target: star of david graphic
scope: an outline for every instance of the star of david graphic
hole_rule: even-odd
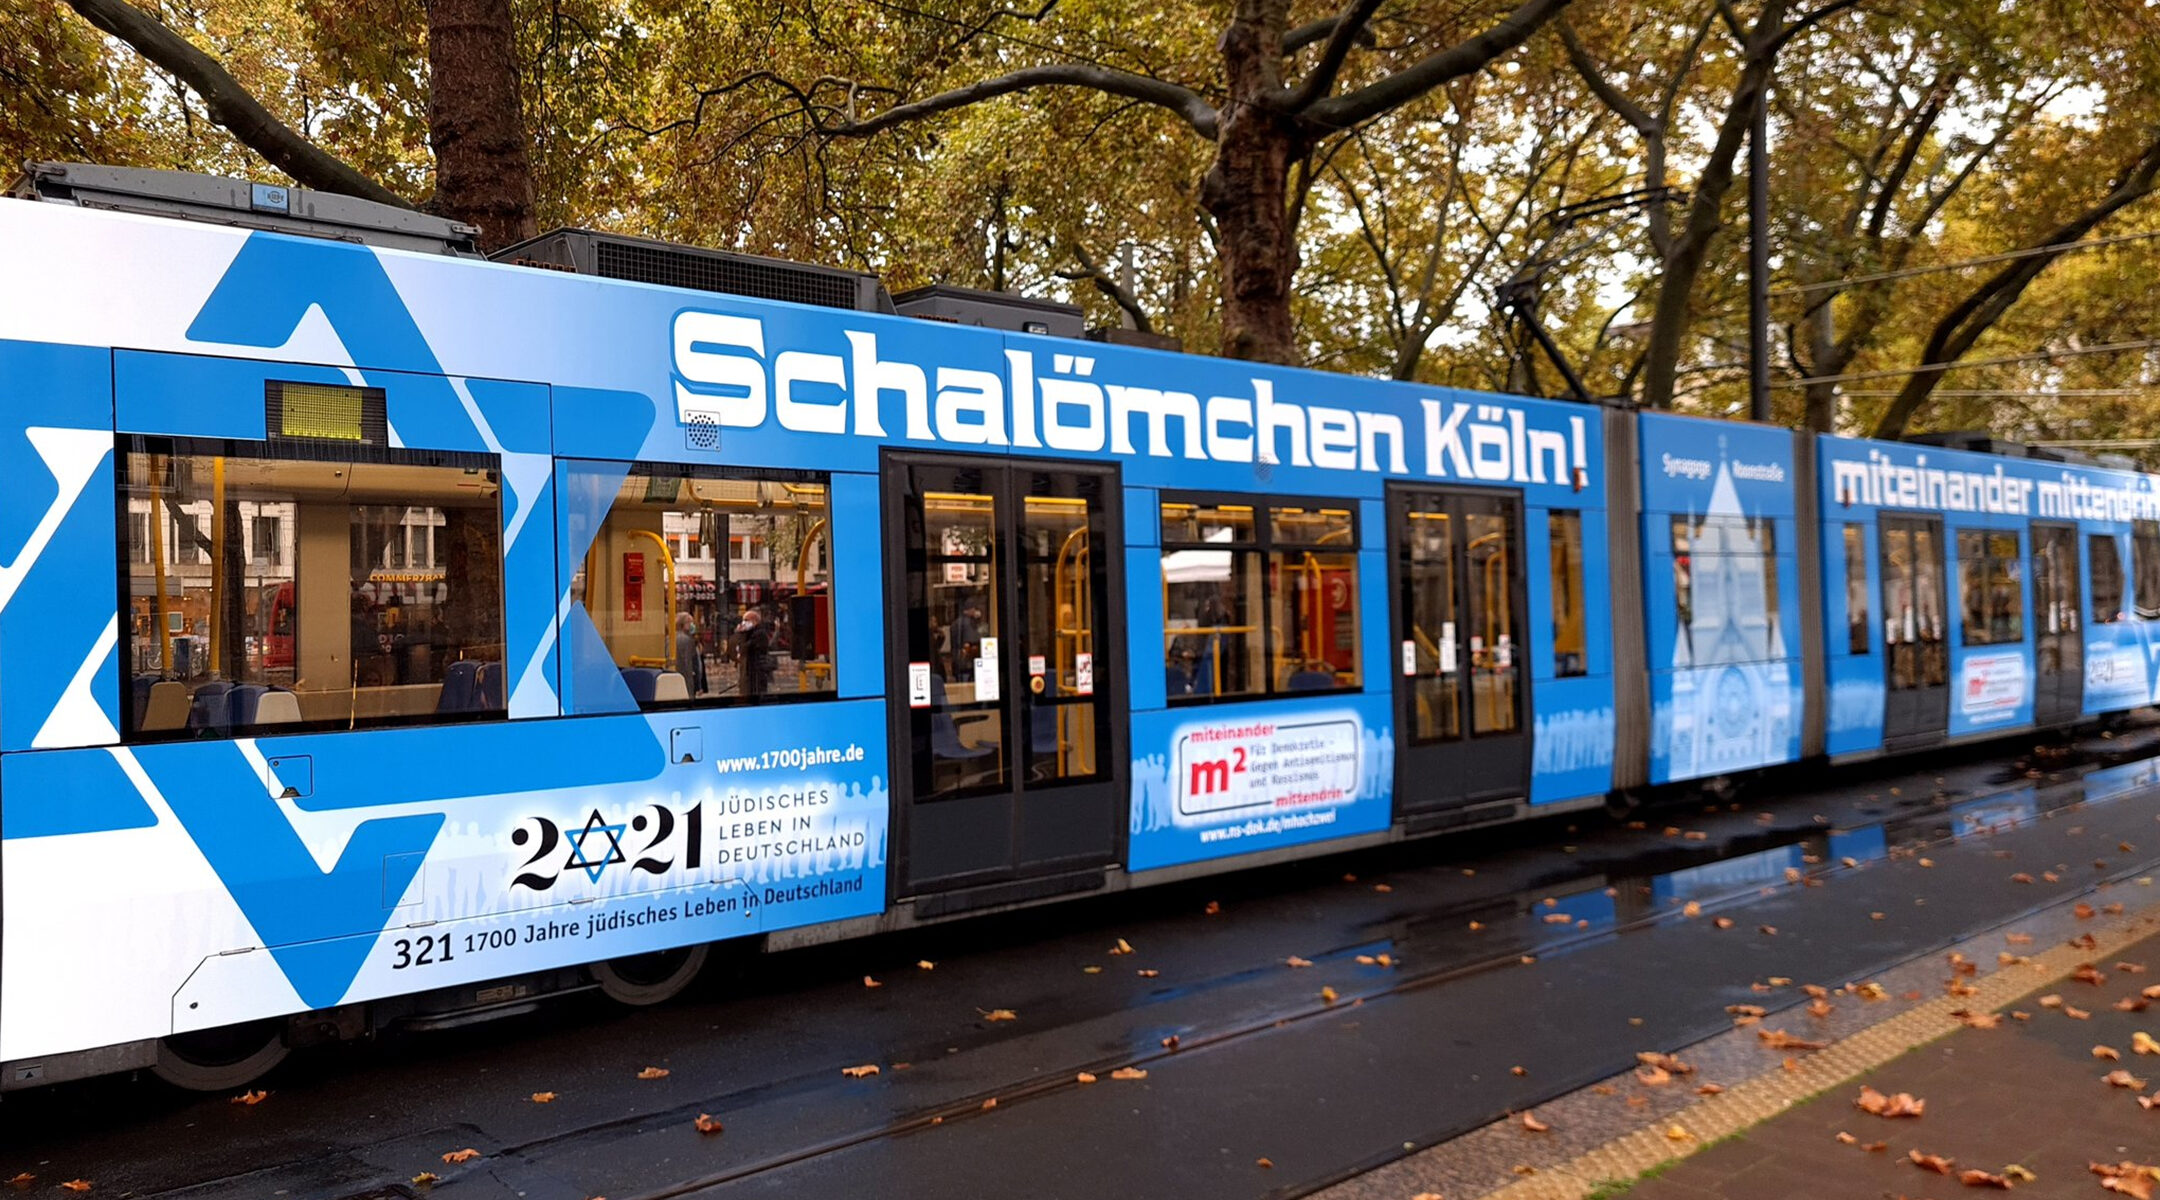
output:
[[[570,831],[567,836],[573,842],[574,850],[565,867],[583,868],[591,881],[597,883],[606,866],[626,861],[619,841],[626,828],[623,824],[604,825],[598,810],[592,810],[586,823],[582,828]],[[596,835],[605,836],[607,848],[605,854],[596,860],[587,852],[586,839]]]

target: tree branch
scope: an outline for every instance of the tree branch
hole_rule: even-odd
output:
[[[1556,22],[1556,28],[1571,66],[1598,100],[1644,137],[1658,136],[1662,131],[1662,125],[1612,85],[1592,58],[1569,22],[1563,20]]]
[[[174,75],[199,96],[211,118],[274,167],[306,187],[408,208],[411,204],[341,160],[329,154],[277,119],[216,61],[174,31],[125,0],[66,0],[70,7],[97,28],[126,43],[149,60]]]
[[[2053,252],[2012,261],[1980,284],[1937,322],[1922,354],[1922,362],[1884,412],[1872,435],[1878,438],[1900,437],[1916,412],[1938,385],[1946,368],[1965,353],[2001,318],[2036,278],[2106,218],[2151,193],[2160,179],[2160,137],[2154,138],[2102,200],[2055,228],[2039,244]]]
[[[817,125],[817,132],[826,137],[866,137],[908,122],[973,105],[989,99],[1046,87],[1073,87],[1126,97],[1165,108],[1181,117],[1195,132],[1212,141],[1216,136],[1220,115],[1194,92],[1182,86],[1120,70],[1082,63],[1061,63],[1028,67],[887,109],[867,119]],[[93,0],[99,3],[118,3],[122,0]]]
[[[1332,32],[1338,19],[1335,15],[1313,21],[1285,32],[1283,39],[1283,52],[1285,56],[1293,55],[1308,46],[1323,40]],[[1359,45],[1370,48],[1378,41],[1368,28],[1362,28],[1356,35],[1355,39]]]
[[[1315,103],[1301,114],[1308,121],[1323,128],[1345,129],[1392,110],[1449,81],[1476,71],[1521,45],[1568,4],[1570,0],[1525,0],[1503,20],[1475,37],[1431,54],[1406,68],[1355,91]]]
[[[1313,69],[1297,87],[1279,93],[1275,102],[1281,112],[1300,113],[1330,93],[1353,45],[1383,0],[1350,0],[1347,6],[1335,19],[1335,24]]]
[[[1142,333],[1155,333],[1150,317],[1138,299],[1089,254],[1083,246],[1075,242],[1068,246],[1079,266],[1079,270],[1069,270],[1057,272],[1062,278],[1089,281],[1133,320],[1135,328]]]

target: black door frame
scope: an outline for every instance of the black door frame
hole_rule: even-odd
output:
[[[1888,602],[1887,586],[1892,527],[1904,527],[1912,550],[1911,564],[1913,605],[1916,613],[1920,610],[1918,532],[1924,529],[1932,532],[1935,548],[1937,622],[1940,631],[1944,678],[1940,684],[1900,689],[1892,688],[1892,648],[1886,636],[1884,647],[1883,748],[1898,749],[1938,742],[1947,736],[1952,675],[1950,668],[1951,648],[1948,627],[1951,607],[1948,594],[1951,568],[1954,564],[1945,521],[1938,515],[1884,513],[1878,520],[1878,577],[1885,584],[1880,600],[1887,622],[1898,619]],[[1916,654],[1924,654],[1916,620],[1915,637]],[[1906,719],[1893,723],[1892,716],[1902,714]],[[1916,670],[1924,665],[1916,656]]]
[[[1101,868],[1125,861],[1129,833],[1129,690],[1124,678],[1126,605],[1122,474],[1118,464],[1080,460],[886,449],[880,453],[879,487],[884,561],[881,572],[885,604],[884,645],[888,726],[888,896],[893,901]],[[999,656],[1001,716],[1006,732],[1009,788],[924,803],[1003,805],[1012,846],[1003,866],[919,881],[912,877],[913,841],[922,823],[916,816],[913,710],[909,703],[909,631],[907,522],[912,467],[982,471],[997,509],[995,535],[1003,546],[1013,547],[1024,499],[1014,479],[1025,472],[1088,474],[1102,479],[1103,559],[1097,570],[1103,581],[1103,607],[1095,622],[1094,687],[1105,700],[1100,736],[1101,779],[1077,784],[1029,786],[1022,745],[1029,678],[1020,622],[1021,559],[1004,557],[996,575],[1006,643]],[[1032,796],[1101,806],[1110,831],[1102,849],[1022,863],[1018,848],[1026,801]]]
[[[1524,499],[1519,490],[1390,482],[1385,489],[1384,515],[1388,565],[1391,710],[1395,725],[1394,811],[1397,819],[1412,820],[1482,804],[1520,800],[1528,797],[1533,765],[1533,675],[1529,653],[1529,615],[1527,592],[1529,540]],[[1412,738],[1415,696],[1398,658],[1412,615],[1405,595],[1410,547],[1404,526],[1412,501],[1434,499],[1456,519],[1450,565],[1457,596],[1456,615],[1462,630],[1461,645],[1468,647],[1469,555],[1459,499],[1501,504],[1514,531],[1508,595],[1517,634],[1513,647],[1517,684],[1517,726],[1512,734],[1474,734],[1475,672],[1463,669],[1458,692],[1462,724],[1459,736],[1417,744]],[[1437,796],[1413,796],[1412,779],[1429,786],[1433,780],[1466,781]],[[1508,777],[1506,782],[1486,782],[1472,769],[1480,760],[1498,764],[1504,755],[1516,761],[1492,769],[1492,778]]]
[[[2032,582],[2035,725],[2073,724],[2082,714],[2084,671],[2084,633],[2086,592],[2081,567],[2079,528],[2068,522],[2034,520],[2028,528],[2028,572]],[[2044,536],[2061,539],[2062,549],[2067,552],[2066,570],[2052,577],[2056,588],[2068,587],[2070,603],[2066,606],[2073,623],[2072,628],[2051,633],[2045,629],[2046,614],[2041,610],[2040,581],[2041,543]],[[2045,672],[2045,642],[2052,638],[2059,653],[2056,672]],[[2043,690],[2043,682],[2053,677],[2053,687]]]

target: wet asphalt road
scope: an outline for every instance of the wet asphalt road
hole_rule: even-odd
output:
[[[299,1053],[268,1080],[269,1099],[253,1107],[177,1093],[146,1078],[105,1080],[12,1095],[0,1104],[0,1174],[94,1180],[97,1196],[385,1197],[418,1194],[411,1177],[431,1170],[437,1196],[559,1198],[875,1193],[884,1196],[1248,1196],[1304,1192],[1625,1068],[1639,1049],[1673,1049],[1728,1026],[1725,1004],[1766,1001],[1747,985],[1775,974],[1840,984],[2160,862],[2160,792],[2136,792],[1982,835],[2011,812],[2064,810],[2083,796],[2073,771],[2056,783],[1969,760],[1878,776],[1791,777],[1708,812],[1701,803],[1647,814],[1640,830],[1597,814],[1427,842],[761,959],[709,972],[690,996],[636,1013],[578,997],[524,1019]],[[2011,884],[2011,873],[2051,871],[2059,883]],[[440,1156],[470,1146],[481,1157],[450,1166]],[[1819,887],[1787,883],[1788,867],[1816,876]],[[698,1115],[717,1117],[725,1132],[699,1135]],[[847,1078],[841,1068],[875,1064],[876,1077]],[[1122,1066],[1146,1069],[1145,1080],[1113,1081]],[[2119,757],[2141,738],[2098,747]]]

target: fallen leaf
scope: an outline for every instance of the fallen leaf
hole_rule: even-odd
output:
[[[2146,1081],[2131,1075],[2129,1071],[2122,1069],[2116,1069],[2103,1077],[2103,1082],[2113,1086],[2142,1092],[2146,1086]]]
[[[1082,968],[1083,973],[1092,975],[1101,973],[1103,969],[1100,965],[1084,965]]]
[[[1376,959],[1370,955],[1359,955],[1355,957],[1355,962],[1361,965],[1375,965]]]
[[[1510,1068],[1511,1075],[1518,1077],[1526,1077],[1528,1073],[1526,1068],[1519,1065]]]
[[[1799,1068],[1798,1060],[1790,1056],[1783,1058],[1781,1065],[1781,1069],[1788,1072],[1796,1072]]]
[[[1376,956],[1376,961],[1380,966],[1391,969],[1394,965],[1394,961],[1391,955],[1383,953]]]
[[[1313,965],[1311,961],[1298,956],[1293,955],[1285,960],[1286,965],[1292,968],[1307,968]]]
[[[1853,986],[1851,990],[1865,1000],[1876,1001],[1887,999],[1887,991],[1878,982],[1868,981]]]
[[[1689,918],[1694,918],[1700,916],[1702,911],[1701,906],[1698,902],[1690,900],[1683,907],[1683,916]]]
[[[1115,1070],[1111,1073],[1112,1080],[1129,1081],[1141,1080],[1147,1078],[1148,1072],[1144,1069],[1132,1067],[1123,1067]]]
[[[1636,1072],[1636,1078],[1645,1085],[1652,1086],[1661,1086],[1670,1082],[1672,1076],[1666,1070],[1653,1066]]]
[[[1610,1085],[1599,1084],[1592,1087],[1591,1090],[1594,1094],[1602,1096],[1611,1096],[1617,1094],[1617,1089]]]
[[[2152,1188],[2155,1178],[2160,1176],[2160,1169],[2126,1161],[2118,1164],[2089,1163],[2089,1172],[2101,1176],[2101,1186],[2105,1190],[2131,1196],[2139,1200],[2152,1200]]]
[[[2117,1000],[2112,1006],[2116,1011],[2129,1012],[2141,1012],[2149,1008],[2151,1002],[2141,997],[2133,996],[2126,996]]]
[[[1373,890],[1377,893],[1385,894],[1393,892],[1392,886],[1384,883],[1373,884]]]
[[[1256,1160],[1256,1165],[1262,1169],[1271,1169],[1275,1166],[1272,1160],[1266,1157],[1261,1157]]]
[[[1828,1017],[1834,1010],[1834,1006],[1823,1000],[1818,999],[1809,1004],[1806,1011],[1812,1016],[1818,1018]]]
[[[1772,976],[1767,981],[1770,986],[1774,988],[1788,987],[1792,985],[1793,981],[1790,977]]]
[[[1977,1169],[1968,1169],[1959,1173],[1958,1178],[1963,1186],[2007,1190],[2013,1187],[2012,1181],[2003,1175],[1990,1173]]]
[[[1793,1037],[1782,1030],[1758,1030],[1758,1036],[1768,1048],[1783,1050],[1787,1049],[1809,1051],[1822,1049],[1828,1043],[1805,1040]]]
[[[1338,998],[1338,993],[1330,986],[1324,986],[1319,993],[1320,997],[1325,1004],[1334,1004]]]
[[[432,1173],[423,1171],[413,1176],[410,1181],[416,1186],[423,1188],[428,1188],[438,1181],[438,1177]]]
[[[2071,978],[2095,986],[2101,986],[2105,984],[2106,978],[2094,965],[2088,963],[2080,966],[2072,973]]]
[[[447,1164],[460,1164],[481,1157],[481,1152],[473,1148],[465,1148],[441,1154],[441,1160]]]
[[[88,1180],[77,1179],[63,1182],[59,1185],[62,1189],[77,1193],[86,1193],[92,1190],[92,1185]]]
[[[2005,935],[2006,943],[2013,945],[2030,945],[2033,941],[2032,936],[2027,934],[2012,932]]]
[[[1709,835],[1703,831],[1688,831],[1683,835],[1685,840],[1700,841],[1707,841]]]
[[[1886,1095],[1864,1084],[1854,1103],[1856,1107],[1871,1114],[1886,1118],[1917,1118],[1924,1115],[1926,1102],[1904,1092]]]
[[[700,1113],[694,1120],[694,1127],[698,1133],[706,1135],[718,1134],[723,1132],[723,1126],[721,1122],[707,1114]]]
[[[1729,1014],[1740,1016],[1761,1017],[1766,1015],[1766,1010],[1760,1006],[1746,1004],[1726,1005],[1726,1010]]]
[[[1664,1135],[1669,1140],[1677,1142],[1692,1140],[1694,1136],[1678,1124],[1672,1124],[1666,1129]]]
[[[1526,966],[1534,964],[1537,960],[1536,956],[1526,954],[1519,957],[1519,963]]]
[[[1934,862],[1931,858],[1925,857],[1921,857],[1918,861],[1918,865],[1924,868],[1931,868],[1935,866]]]
[[[929,960],[919,960],[917,964],[918,969],[926,971],[934,970],[936,966],[936,962]]]
[[[2090,919],[2096,915],[2096,911],[2091,905],[2080,902],[2074,906],[2073,912],[2076,918],[2081,920]]]
[[[876,1064],[865,1064],[841,1069],[843,1075],[852,1078],[862,1078],[879,1075],[880,1069]]]
[[[1885,1141],[1875,1141],[1877,1142],[1865,1143],[1861,1147],[1864,1151],[1875,1153],[1885,1152],[1888,1148],[1888,1143]]]
[[[1468,922],[1468,929],[1473,932],[1483,930],[1485,927],[1482,922],[1474,920]]]
[[[2088,1011],[2066,1004],[2063,1008],[2064,1015],[2072,1019],[2081,1020],[2088,1020],[2091,1015]]]
[[[530,1098],[531,1102],[538,1104],[544,1104],[551,1103],[557,1098],[557,1094],[553,1092],[537,1092],[531,1094]]]
[[[2036,882],[2034,878],[2030,873],[2020,872],[2010,876],[2012,882],[2023,884],[2032,884]]]
[[[1820,985],[1810,984],[1803,986],[1802,991],[1813,999],[1825,999],[1830,994],[1828,990]]]
[[[863,976],[863,987],[872,989],[878,988],[883,986],[882,982],[869,975]]]
[[[1161,1039],[1160,1043],[1162,1047],[1168,1050],[1173,1051],[1177,1050],[1180,1044],[1180,1038],[1176,1035],[1170,1035]]]
[[[1206,903],[1204,910],[1205,915],[1218,915],[1221,911],[1221,907],[1218,901],[1211,900]]]
[[[1017,1020],[1017,1016],[1012,1010],[1000,1008],[991,1010],[977,1010],[985,1022],[991,1023]]]
[[[268,1097],[268,1091],[252,1090],[230,1098],[230,1103],[248,1106],[254,1106],[259,1104]]]
[[[1521,1116],[1521,1122],[1524,1129],[1529,1132],[1540,1133],[1549,1131],[1550,1125],[1538,1120],[1530,1111],[1525,1111]]]
[[[1944,1175],[1951,1175],[1955,1166],[1952,1159],[1942,1156],[1924,1154],[1916,1149],[1908,1150],[1908,1158],[1921,1169]]]
[[[1853,1135],[1848,1132],[1841,1131],[1835,1135],[1836,1140],[1843,1144],[1852,1145],[1858,1145],[1858,1139]]]
[[[1097,1082],[1097,1076],[1091,1073],[1082,1071],[1076,1074],[1076,1081],[1081,1084],[1092,1084]]]
[[[1153,978],[1158,977],[1160,973],[1158,969],[1140,969],[1135,972],[1137,976],[1143,978]]]
[[[636,1078],[649,1081],[666,1078],[671,1073],[668,1069],[649,1066],[642,1069],[637,1073]]]
[[[1344,883],[1356,883],[1358,877],[1353,873],[1345,873],[1342,878]]]
[[[1721,916],[1713,919],[1713,924],[1717,929],[1724,930],[1732,928],[1737,923],[1731,918]]]
[[[2037,1181],[2038,1175],[2018,1164],[2010,1164],[2005,1167],[2002,1174],[2017,1183],[2028,1183]]]
[[[1128,955],[1133,953],[1133,949],[1125,939],[1118,938],[1114,947],[1108,953],[1115,955]]]
[[[2160,1055],[2160,1044],[2150,1034],[2143,1031],[2135,1031],[2132,1035],[2133,1052],[2140,1055]]]
[[[1543,919],[1544,923],[1558,925],[1573,924],[1574,918],[1564,913],[1554,913],[1546,915]]]
[[[2002,1019],[2000,1014],[1976,1012],[1965,1009],[1954,1010],[1950,1015],[1970,1028],[1983,1029],[1991,1029],[1998,1028]]]
[[[27,1190],[35,1183],[37,1176],[24,1172],[5,1181],[8,1186],[17,1190]]]
[[[1759,932],[1764,935],[1769,936],[1776,936],[1778,932],[1777,927],[1766,924],[1759,926]]]
[[[2118,1061],[2121,1057],[2120,1051],[2104,1045],[2096,1045],[2091,1048],[2092,1058],[2109,1061]]]
[[[2103,911],[2109,915],[2121,915],[2125,910],[2125,905],[2121,902],[2112,902],[2104,906]]]
[[[1636,1056],[1639,1062],[1647,1066],[1666,1071],[1674,1075],[1686,1075],[1694,1073],[1694,1067],[1671,1055],[1655,1052],[1638,1052]]]
[[[1698,1095],[1712,1096],[1722,1094],[1725,1090],[1724,1086],[1713,1083],[1704,1083],[1695,1090]]]
[[[2151,1000],[2160,1000],[2160,985],[2156,985],[2143,989],[2140,993],[2141,997]]]
[[[2047,994],[2038,998],[2037,1002],[2040,1007],[2053,1009],[2064,1007],[2062,997],[2058,994]]]

